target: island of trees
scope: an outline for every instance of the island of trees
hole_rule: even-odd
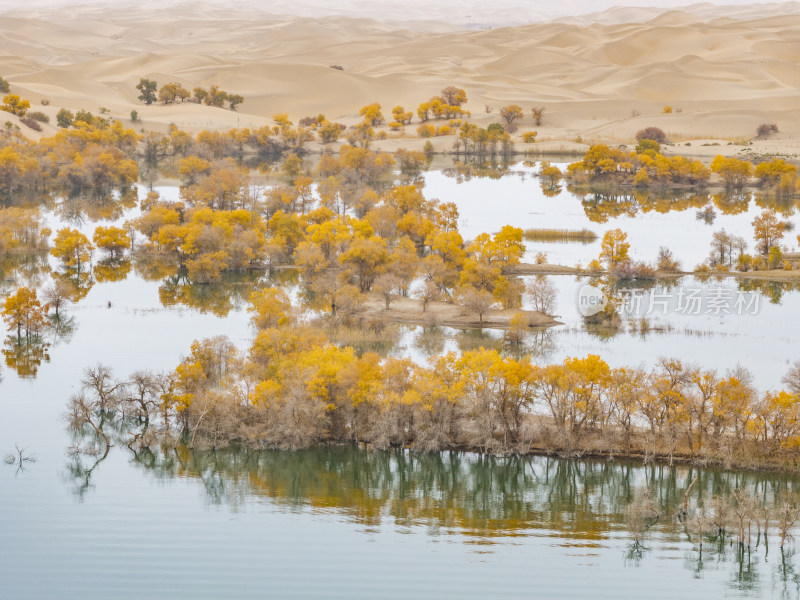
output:
[[[51,254],[59,264],[52,287],[20,286],[6,297],[1,311],[15,344],[29,346],[67,305],[84,297],[93,281],[125,278],[135,260],[140,271],[167,281],[161,290],[165,303],[186,294],[186,287],[212,285],[227,274],[284,270],[297,272],[300,295],[293,304],[280,288],[258,286],[249,298],[256,338],[246,354],[220,338],[195,342],[180,366],[169,374],[139,373],[129,381],[116,381],[105,367],[94,368],[91,382],[70,401],[72,417],[102,434],[104,417],[115,415],[127,423],[140,447],[179,440],[216,447],[235,442],[257,447],[297,448],[324,442],[347,442],[421,449],[469,448],[485,452],[550,452],[573,456],[583,453],[701,461],[729,465],[792,467],[800,443],[798,366],[789,371],[782,390],[759,394],[742,368],[723,374],[664,358],[652,369],[612,367],[595,354],[541,367],[525,356],[510,357],[482,348],[436,357],[427,365],[356,350],[309,323],[311,313],[346,323],[375,323],[392,319],[416,323],[452,322],[461,327],[501,327],[512,344],[531,328],[552,326],[553,290],[542,277],[523,282],[525,252],[524,230],[510,225],[465,241],[458,229],[458,207],[425,197],[418,179],[431,154],[412,150],[381,152],[369,148],[376,127],[386,122],[380,103],[361,108],[361,122],[351,128],[318,115],[295,122],[278,113],[269,127],[188,133],[173,126],[165,133],[139,134],[116,121],[84,111],[59,110],[57,134],[32,141],[9,129],[0,137],[0,182],[6,192],[61,196],[86,193],[104,197],[105,206],[134,205],[133,187],[143,168],[158,168],[181,181],[180,199],[169,201],[152,192],[140,201],[141,214],[123,224],[95,227],[91,235],[69,226],[50,232],[36,208],[0,208],[0,250],[6,256]],[[565,172],[545,161],[537,173],[543,189],[554,194],[563,178],[570,185],[606,183],[631,188],[708,185],[715,174],[731,190],[755,184],[775,195],[796,193],[797,168],[778,158],[757,164],[719,156],[709,167],[699,161],[662,155],[657,133],[651,132],[631,151],[595,145]],[[457,154],[479,157],[512,152],[512,133],[525,115],[517,104],[500,109],[501,122],[483,128],[469,122],[464,89],[449,87],[417,108],[421,136],[452,135]],[[715,233],[709,261],[694,272],[793,268],[778,246],[787,228],[771,210],[753,220],[756,254],[747,254],[745,241],[724,231]],[[631,262],[625,232],[614,228],[603,235],[600,256],[578,274],[633,279],[681,272],[677,259],[664,247],[653,266]],[[143,78],[139,87],[144,103],[195,101],[235,109],[242,100],[217,88],[188,90],[175,82],[162,86]],[[263,190],[251,185],[251,171],[240,159],[249,154],[283,156],[276,183]],[[326,146],[345,137],[336,152],[326,149],[313,164],[302,159],[312,138]],[[399,130],[411,123],[415,113],[396,105],[388,127]],[[23,98],[6,98],[4,110],[25,116],[31,107]],[[541,123],[543,109],[535,109],[531,118]],[[521,309],[526,297],[536,310]]]

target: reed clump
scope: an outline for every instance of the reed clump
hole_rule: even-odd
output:
[[[526,241],[543,242],[568,243],[576,243],[589,244],[595,242],[598,237],[596,233],[588,229],[572,230],[568,229],[546,228],[534,228],[525,230],[523,234]]]

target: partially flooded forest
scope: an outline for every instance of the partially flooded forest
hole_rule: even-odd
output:
[[[275,126],[261,131],[137,133],[118,123],[86,122],[33,142],[6,131],[0,156],[4,195],[0,212],[0,305],[6,328],[0,386],[7,416],[0,426],[9,477],[0,506],[12,516],[23,504],[52,513],[30,539],[21,524],[3,521],[12,547],[27,548],[55,527],[58,543],[45,559],[71,573],[61,581],[74,591],[87,572],[58,552],[89,537],[131,537],[117,520],[123,507],[140,525],[158,511],[132,548],[148,555],[162,589],[171,589],[161,565],[172,520],[185,518],[194,527],[189,558],[205,543],[240,554],[258,545],[260,535],[297,552],[316,526],[326,531],[308,558],[330,559],[339,538],[355,559],[370,561],[362,540],[381,545],[408,543],[472,562],[488,560],[488,581],[501,582],[523,547],[543,556],[532,572],[551,590],[571,562],[601,565],[605,590],[621,572],[648,597],[657,593],[647,582],[676,578],[749,597],[771,590],[797,597],[793,535],[800,513],[796,474],[800,448],[800,363],[795,363],[800,282],[794,232],[796,169],[771,159],[752,167],[745,186],[725,179],[734,165],[665,159],[652,144],[626,154],[595,146],[577,163],[560,157],[375,150],[366,143],[313,152],[304,151],[305,128],[278,114]],[[275,569],[268,583],[256,574],[238,573],[241,589],[286,590],[285,560],[271,551]],[[62,510],[72,515],[91,504],[102,518],[67,531],[55,521]],[[190,558],[181,567],[197,575],[196,597],[218,592],[228,579],[197,574]],[[236,537],[225,538],[225,514],[236,514]],[[262,512],[273,515],[275,531],[263,531]],[[4,573],[23,565],[5,552]],[[86,554],[100,568],[108,559],[93,551]],[[525,586],[505,590],[517,598]]]

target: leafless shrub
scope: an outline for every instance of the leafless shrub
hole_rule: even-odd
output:
[[[632,534],[635,546],[640,544],[649,527],[659,519],[659,514],[649,490],[645,489],[640,489],[635,491],[634,500],[630,503],[626,509],[626,520],[628,531]]]
[[[625,261],[614,266],[611,270],[611,275],[619,279],[656,279],[656,272],[653,267],[643,262]]]
[[[50,123],[50,117],[45,113],[41,111],[31,111],[27,113],[26,117],[30,118],[41,123]]]
[[[778,125],[774,124],[763,123],[758,126],[757,131],[757,138],[767,138],[771,135],[779,132]]]
[[[785,544],[785,542],[793,537],[791,533],[800,518],[800,507],[798,504],[798,498],[796,494],[784,493],[777,498],[777,505],[774,515],[781,542],[781,549]]]
[[[37,132],[42,132],[42,127],[38,121],[32,118],[28,117],[21,117],[20,120],[23,124]]]
[[[666,134],[660,128],[654,127],[648,127],[636,132],[635,138],[638,142],[644,139],[656,141],[660,144],[667,142]]]
[[[15,451],[11,453],[6,454],[4,458],[4,463],[11,465],[16,465],[19,469],[23,468],[24,464],[28,462],[36,462],[37,458],[32,454],[26,454],[26,448],[20,448],[18,444],[15,444]]]
[[[541,126],[545,110],[545,107],[531,107],[532,117],[534,121],[536,126]]]
[[[58,280],[54,285],[45,289],[42,294],[42,298],[50,309],[53,309],[56,317],[60,317],[60,313],[67,304],[71,303],[71,298],[74,292],[74,288],[73,284],[66,280]]]

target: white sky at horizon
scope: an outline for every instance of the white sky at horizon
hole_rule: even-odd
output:
[[[473,11],[480,13],[513,10],[525,14],[542,14],[550,17],[571,16],[603,11],[616,7],[644,7],[669,9],[701,4],[728,5],[753,5],[782,3],[765,0],[705,0],[698,2],[683,0],[559,0],[555,2],[548,0],[454,0],[445,4],[432,3],[428,0],[404,0],[401,4],[394,0],[242,0],[233,4],[228,0],[201,0],[197,3],[186,0],[131,0],[122,2],[111,0],[27,0],[23,4],[17,0],[0,0],[0,10],[24,11],[28,9],[42,9],[69,6],[94,6],[127,4],[145,7],[164,7],[177,4],[207,4],[225,6],[235,11],[253,7],[265,12],[290,13],[298,9],[313,8],[319,16],[331,14],[348,14],[369,8],[369,12],[384,10],[395,12],[403,7],[411,13],[416,9],[434,13],[446,11],[452,15]],[[417,18],[423,15],[413,15]]]

